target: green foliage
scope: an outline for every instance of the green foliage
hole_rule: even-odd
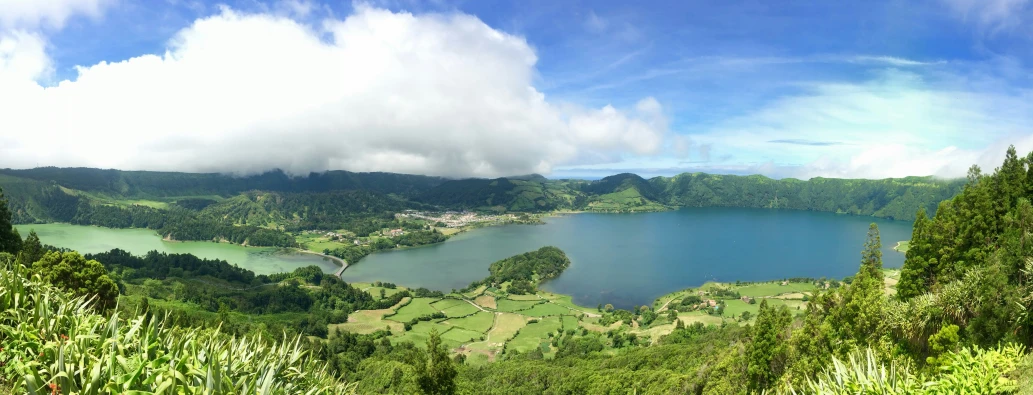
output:
[[[325,364],[310,357],[299,339],[277,343],[267,343],[252,337],[233,338],[211,331],[175,328],[166,321],[139,316],[124,319],[117,316],[109,318],[96,314],[84,297],[71,297],[36,278],[29,280],[18,266],[0,269],[0,370],[0,387],[11,386],[18,393],[67,393],[90,394],[123,393],[188,394],[232,394],[241,393],[286,394],[300,393],[325,394],[352,393],[353,387],[328,374]]]
[[[492,263],[489,268],[490,275],[481,281],[474,282],[463,291],[473,290],[481,285],[499,285],[512,280],[508,292],[516,294],[526,294],[533,293],[537,285],[542,281],[556,277],[564,271],[570,265],[570,261],[561,249],[551,246],[546,246],[537,250],[506,258]]]
[[[765,298],[760,304],[760,308],[757,319],[751,333],[751,341],[747,349],[749,386],[752,391],[759,392],[771,388],[785,370],[788,363],[788,328],[792,321],[791,315],[786,307],[770,308]]]
[[[1018,389],[1016,381],[1007,376],[1019,366],[1024,348],[1019,345],[1010,345],[992,349],[964,348],[957,352],[950,352],[943,356],[942,368],[928,376],[915,375],[906,368],[893,363],[886,365],[879,363],[875,352],[871,350],[851,352],[846,360],[834,359],[832,368],[828,369],[815,381],[809,382],[807,393],[833,394],[978,394],[990,394],[1011,393]]]
[[[0,252],[5,252],[11,254],[17,254],[21,249],[22,240],[16,229],[12,227],[12,217],[8,207],[8,203],[4,196],[2,187],[0,189]]]
[[[95,260],[88,260],[76,252],[62,252],[52,251],[44,254],[42,258],[34,263],[31,268],[32,272],[51,284],[76,296],[84,296],[93,305],[102,310],[113,308],[118,298],[119,287],[109,276],[103,265]]]
[[[426,356],[420,355],[415,358],[414,364],[416,377],[421,393],[429,395],[450,395],[456,393],[456,385],[455,378],[458,373],[446,349],[441,343],[441,338],[436,330],[431,330],[427,344]]]

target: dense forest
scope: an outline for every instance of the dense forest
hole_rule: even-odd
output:
[[[516,294],[533,294],[538,285],[543,281],[559,276],[570,264],[569,258],[558,248],[551,246],[547,246],[534,251],[521,254],[494,262],[489,267],[489,276],[484,279],[472,283],[466,290],[471,290],[483,285],[488,285],[501,288],[504,283],[511,282],[506,288],[509,293]]]

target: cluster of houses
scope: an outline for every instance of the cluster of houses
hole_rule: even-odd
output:
[[[417,211],[418,210],[406,210],[402,213],[396,214],[396,217],[421,219],[435,223],[443,223],[446,227],[453,228],[459,228],[476,223],[500,221],[503,220],[512,220],[516,217],[511,214],[499,215],[483,215],[471,212],[461,211],[463,212],[449,211],[441,213]]]
[[[400,229],[391,229],[385,232],[384,233],[385,236],[394,237],[400,236],[405,234],[404,230],[399,228]]]

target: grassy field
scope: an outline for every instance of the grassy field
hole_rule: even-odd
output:
[[[597,308],[577,305],[572,300],[572,296],[568,295],[543,292],[539,292],[539,295],[558,305],[591,315],[595,315],[599,314]],[[572,313],[577,314],[577,311]]]
[[[469,298],[475,298],[484,293],[484,292],[487,288],[487,286],[486,285],[482,285],[470,292],[466,293],[463,294],[464,297]]]
[[[482,295],[475,298],[475,303],[485,308],[493,309],[497,308],[495,297],[490,295]]]
[[[497,310],[504,312],[514,312],[522,310],[528,309],[541,302],[539,301],[516,301],[508,299],[498,299],[497,302]]]
[[[548,333],[556,333],[561,329],[562,325],[559,317],[548,317],[542,319],[537,323],[527,324],[507,345],[507,349],[517,350],[521,352],[529,351],[540,346],[541,342],[547,342],[549,338]]]
[[[486,335],[484,333],[473,331],[466,329],[455,327],[442,335],[443,339],[455,341],[461,343],[465,343],[473,341],[478,341]]]
[[[344,331],[365,334],[372,333],[378,330],[389,328],[392,333],[400,333],[404,331],[404,327],[402,323],[383,319],[384,315],[394,312],[396,307],[387,309],[375,310],[362,310],[354,312],[348,316],[348,322],[340,324],[330,324],[328,329],[330,334],[335,333],[337,329]],[[404,298],[398,305],[404,304],[408,298]]]
[[[508,299],[519,301],[537,301],[541,299],[538,296],[534,294],[522,295],[511,294],[507,296],[507,298]]]
[[[516,314],[502,313],[497,315],[494,328],[489,333],[489,341],[494,342],[503,342],[512,338],[519,331],[527,325],[527,319],[523,316]]]
[[[443,310],[447,317],[463,317],[471,315],[480,312],[480,309],[465,301],[461,301],[461,304],[455,305]]]
[[[431,304],[433,308],[439,311],[443,311],[446,309],[462,304],[466,304],[466,302],[458,299],[445,298]]]
[[[453,326],[463,328],[481,333],[485,333],[489,331],[494,323],[495,317],[495,313],[485,312],[477,312],[477,313],[467,317],[462,318],[450,319],[442,323]]]
[[[748,285],[735,288],[735,290],[744,296],[757,297],[773,296],[785,293],[812,292],[817,288],[811,283],[789,283],[783,286],[780,282],[767,282]]]
[[[400,308],[396,314],[389,317],[386,319],[399,322],[407,322],[414,318],[417,318],[424,315],[429,315],[439,311],[430,305],[436,300],[432,298],[415,298],[407,305]]]
[[[532,308],[518,312],[521,314],[533,317],[556,316],[573,314],[568,308],[551,303],[541,303],[543,304],[534,305]]]
[[[563,330],[575,329],[579,327],[580,325],[577,317],[572,316],[568,315],[565,315],[561,317],[562,326]]]
[[[905,253],[908,251],[909,247],[909,241],[899,241],[893,249],[901,253]]]
[[[721,317],[709,315],[701,311],[692,311],[694,312],[679,313],[678,315],[679,319],[686,325],[690,325],[698,322],[707,325],[720,325],[723,320]]]

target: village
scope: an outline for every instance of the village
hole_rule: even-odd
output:
[[[488,215],[465,211],[458,212],[454,211],[436,212],[429,212],[413,210],[406,210],[402,213],[396,214],[396,218],[408,218],[425,220],[440,227],[459,228],[474,225],[505,223],[517,221],[517,216],[513,214],[495,215]]]

